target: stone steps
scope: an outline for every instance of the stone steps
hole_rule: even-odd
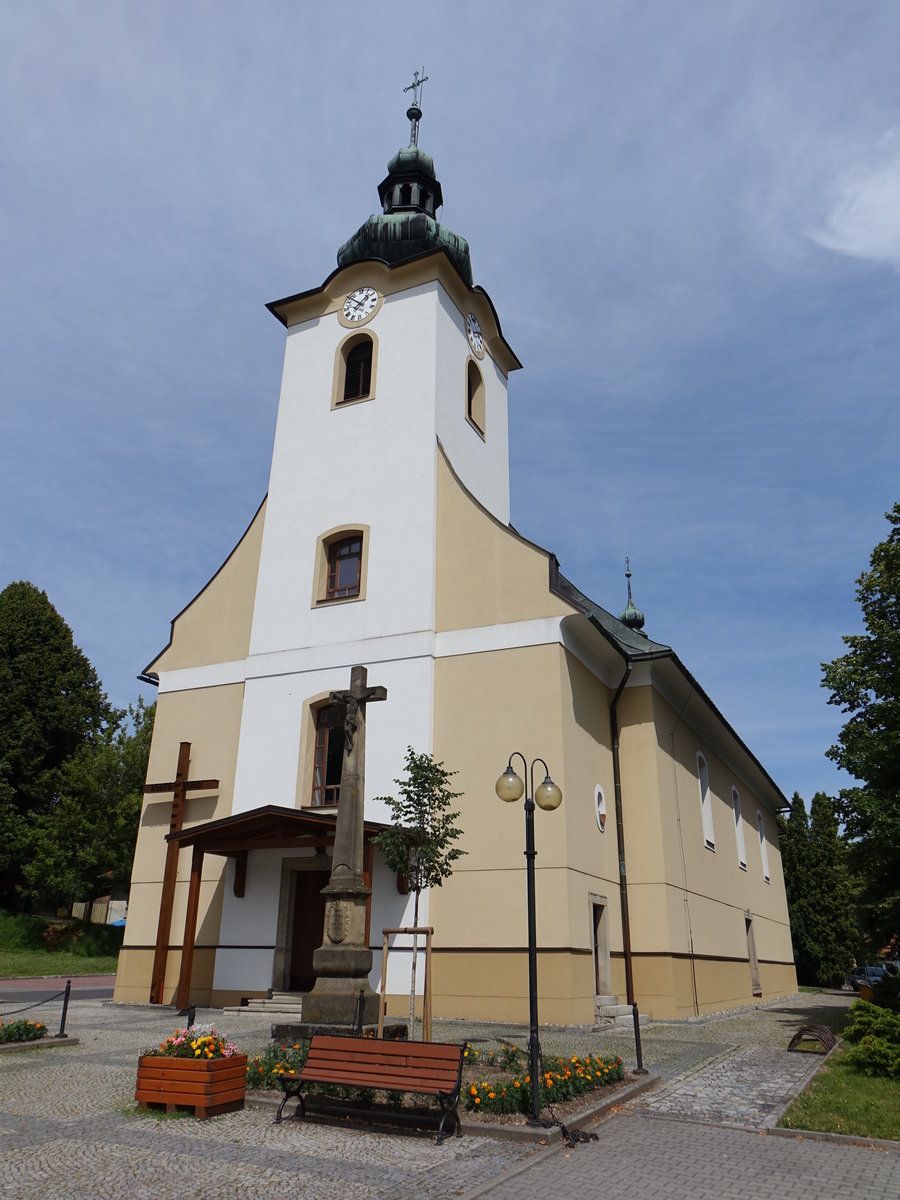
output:
[[[231,1014],[288,1014],[298,1019],[302,1019],[304,993],[296,992],[272,991],[267,998],[258,997],[249,999],[245,1005],[223,1007],[223,1012]]]

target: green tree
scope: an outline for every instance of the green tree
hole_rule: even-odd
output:
[[[136,708],[130,708],[131,730],[124,722],[107,728],[91,743],[83,744],[58,772],[56,794],[49,810],[33,820],[30,861],[23,865],[24,893],[34,900],[58,905],[91,900],[113,889],[127,886],[130,877],[156,705],[145,707],[140,699]]]
[[[42,591],[26,581],[9,584],[0,594],[0,758],[6,783],[11,788],[13,805],[19,812],[45,811],[53,795],[53,773],[84,743],[100,732],[113,715],[95,671],[84,653],[74,644],[71,630]]]
[[[466,853],[454,844],[463,832],[456,824],[460,814],[451,810],[452,802],[462,794],[451,790],[449,782],[455,772],[447,771],[442,762],[436,762],[430,753],[418,753],[408,746],[405,758],[406,778],[396,780],[399,797],[380,797],[391,811],[393,825],[373,839],[382,851],[389,869],[405,880],[414,897],[413,927],[418,927],[420,894],[425,888],[438,887],[452,873],[453,863]],[[413,939],[410,1006],[410,1037],[414,1032],[415,1000],[418,938]]]
[[[55,798],[59,771],[78,749],[101,737],[110,724],[115,725],[121,715],[110,707],[93,666],[74,642],[72,632],[42,590],[22,580],[8,585],[0,594],[0,871],[7,867],[13,878],[28,855],[31,826],[35,816],[49,812]]]
[[[851,968],[858,936],[855,924],[855,890],[849,873],[847,848],[840,835],[835,802],[822,792],[814,795],[808,818],[804,800],[795,792],[787,821],[780,817],[780,841],[795,960],[799,983],[839,987]]]
[[[860,604],[865,632],[843,637],[848,652],[823,666],[823,684],[831,693],[828,701],[849,715],[836,743],[826,754],[860,783],[841,791],[840,812],[851,847],[851,863],[861,885],[862,915],[866,930],[883,946],[900,936],[900,502],[885,516],[891,527],[888,537],[873,548],[869,569],[858,578],[856,595]]]

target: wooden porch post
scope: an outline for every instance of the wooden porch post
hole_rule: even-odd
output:
[[[179,1010],[188,1007],[190,998],[191,975],[199,907],[200,889],[204,852],[198,844],[193,849],[182,952],[180,974],[175,1003]]]

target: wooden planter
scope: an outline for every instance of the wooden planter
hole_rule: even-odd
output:
[[[205,1060],[154,1055],[146,1055],[139,1058],[135,1098],[141,1108],[145,1109],[151,1106],[164,1106],[168,1113],[180,1107],[192,1108],[195,1116],[202,1119],[243,1108],[246,1089],[247,1055],[235,1055],[229,1058]]]

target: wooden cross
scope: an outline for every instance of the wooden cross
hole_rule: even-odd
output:
[[[151,980],[150,1004],[161,1004],[162,1000],[175,891],[179,849],[177,842],[169,841],[167,846],[157,934]],[[182,830],[187,792],[215,790],[219,787],[219,779],[189,781],[187,777],[189,772],[191,743],[183,741],[180,745],[175,779],[169,782],[145,785],[144,794],[173,793],[169,829],[170,835]]]

